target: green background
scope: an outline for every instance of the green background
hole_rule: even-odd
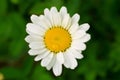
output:
[[[0,71],[4,76],[4,80],[120,80],[120,0],[0,0]],[[91,39],[87,44],[87,48],[83,53],[84,57],[82,60],[78,60],[79,65],[78,66],[75,70],[71,70],[69,69],[63,68],[63,72],[61,76],[59,77],[55,77],[52,72],[53,71],[47,71],[45,68],[41,67],[40,62],[36,62],[34,61],[34,57],[29,56],[28,53],[28,49],[29,51],[28,45],[25,41],[24,39],[27,34],[25,31],[27,22],[30,22],[30,17],[33,13],[38,15],[43,14],[43,10],[47,7],[49,8],[53,6],[56,6],[59,10],[62,5],[67,6],[69,12],[71,16],[75,13],[79,13],[81,17],[81,18],[79,22],[80,24],[85,23],[89,23],[91,27],[89,31],[87,32],[91,34]]]

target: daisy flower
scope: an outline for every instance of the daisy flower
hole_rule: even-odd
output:
[[[29,34],[25,39],[29,44],[30,49],[28,53],[32,56],[35,56],[34,60],[37,61],[41,61],[41,66],[46,67],[47,70],[52,70],[55,76],[57,76],[61,75],[62,71],[62,66],[66,66],[65,67],[70,69],[74,69],[77,67],[78,63],[77,64],[77,59],[81,59],[83,58],[82,51],[86,49],[86,47],[85,42],[86,42],[90,39],[90,35],[87,33],[86,32],[89,28],[90,27],[89,24],[85,23],[81,25],[78,24],[78,22],[80,18],[79,14],[74,14],[71,18],[67,11],[66,7],[62,6],[59,12],[56,8],[57,7],[51,7],[50,11],[47,7],[44,11],[44,15],[38,15],[40,16],[34,15],[32,15],[31,18],[32,23],[28,23],[26,26],[26,32]]]

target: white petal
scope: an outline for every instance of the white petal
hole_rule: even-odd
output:
[[[78,22],[80,18],[79,14],[74,14],[72,18],[72,24],[77,23],[78,23]]]
[[[68,30],[71,26],[72,22],[71,18],[69,18],[68,24],[66,28]]]
[[[85,24],[80,25],[80,29],[85,30],[83,31],[87,31],[90,27],[91,26],[87,23],[83,23]]]
[[[50,29],[48,28],[52,25],[51,24],[47,17],[42,15],[40,15],[39,18],[40,22],[39,20],[40,24],[39,23],[40,27],[44,28],[45,30]]]
[[[29,55],[33,56],[36,55],[41,54],[47,51],[47,49],[42,49],[38,50],[34,49],[31,49],[28,51]]]
[[[45,17],[47,18],[51,25],[55,24],[54,23],[52,18],[52,14],[49,10],[49,9],[46,8],[44,11]],[[50,27],[51,27],[51,26],[50,25]]]
[[[83,58],[83,54],[82,56],[81,51],[77,51],[77,50],[70,48],[72,49],[69,49],[71,53],[72,53],[74,57],[78,59],[82,59]]]
[[[74,69],[76,68],[78,64],[77,65],[77,61],[74,57],[72,53],[68,50],[68,54],[70,59],[71,65],[72,66],[69,68]]]
[[[36,24],[39,24],[40,22],[39,17],[37,15],[33,15],[30,17],[32,22]]]
[[[80,26],[76,23],[77,24],[72,24],[70,28],[69,27],[69,32],[72,34],[76,32],[77,31],[79,27],[77,26]]]
[[[29,44],[29,47],[33,49],[41,49],[45,48],[45,45],[41,42],[33,42]]]
[[[65,17],[63,16],[67,14],[67,8],[63,6],[60,10],[61,17]]]
[[[61,17],[59,13],[55,13],[57,14],[54,14],[53,21],[54,19],[54,25],[57,26],[61,26]]]
[[[75,69],[76,68],[78,64],[76,59],[74,58],[72,59],[71,57],[71,65],[70,69]]]
[[[56,8],[57,7],[52,7],[50,11],[51,15],[52,13],[51,17],[52,15],[53,25],[51,26],[60,26],[61,24],[61,17]]]
[[[56,62],[54,66],[53,67],[53,72],[55,75],[56,76],[60,76],[62,72],[62,65],[63,64],[59,63],[60,62],[56,60]]]
[[[83,30],[78,30],[72,34],[72,38],[75,39],[77,39],[82,37],[87,33]]]
[[[48,51],[47,52],[37,55],[34,60],[37,61],[38,61],[44,58],[49,54],[51,53]]]
[[[62,64],[64,63],[64,57],[62,52],[58,53],[56,55],[57,60]]]
[[[56,55],[53,55],[53,57],[50,63],[46,66],[47,70],[50,70],[53,66],[55,63],[56,59]],[[52,52],[52,54],[53,54],[53,53]]]
[[[60,13],[56,14],[57,16],[57,20],[58,22],[57,21],[58,26],[61,26],[62,22],[62,19]]]
[[[44,34],[44,30],[41,30],[43,29],[38,26],[34,24],[30,23],[29,23],[25,26],[27,26],[26,30],[28,33],[29,34],[43,35]]]
[[[58,12],[56,7],[51,7],[50,11],[53,12],[57,13]]]
[[[30,35],[26,37],[25,40],[25,41],[29,43],[33,41]]]
[[[87,34],[82,37],[80,39],[81,42],[85,42],[89,41],[91,37],[90,34]]]
[[[44,11],[44,15],[50,14],[48,13],[50,12],[48,8],[45,8]]]
[[[65,28],[69,26],[70,17],[69,14],[67,14],[63,17],[62,24],[61,23],[62,27],[64,27]]]
[[[54,24],[51,26],[61,26],[61,17],[59,13],[57,12],[51,12],[53,21]]]
[[[28,35],[25,39],[25,41],[29,43],[34,42],[44,41],[42,40],[44,39],[40,36],[36,36]]]
[[[76,40],[74,40],[71,45],[71,47],[77,50],[81,50],[79,51],[84,50],[86,49],[86,45],[83,43],[82,43],[78,40],[74,41]]]
[[[68,55],[67,56],[65,52],[64,54],[64,65],[66,68],[70,68],[71,64],[69,59],[70,59]]]
[[[49,53],[46,57],[42,59],[41,64],[43,67],[47,66],[51,61],[53,57],[53,53]]]
[[[48,28],[50,25],[49,21],[47,20],[45,16],[41,15],[40,16],[32,15],[31,18],[32,22],[38,26],[44,29],[48,29]]]
[[[72,53],[68,50],[67,50],[66,54],[65,52],[66,58],[64,59],[70,62],[65,62],[64,65],[66,66],[67,64],[67,67],[71,69],[75,69],[77,66],[78,65],[76,60]]]

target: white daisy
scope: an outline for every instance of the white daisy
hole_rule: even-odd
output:
[[[81,59],[83,58],[83,54],[82,56],[81,52],[86,49],[86,47],[85,42],[86,42],[90,39],[90,35],[87,33],[85,32],[89,29],[90,25],[86,23],[79,26],[78,22],[80,18],[81,17],[77,14],[76,14],[71,17],[70,16],[67,12],[67,11],[66,7],[62,7],[59,12],[57,11],[56,7],[53,7],[49,10],[47,7],[44,11],[44,15],[36,16],[38,15],[32,15],[31,18],[32,23],[29,23],[25,26],[27,26],[26,30],[29,35],[25,38],[26,42],[30,43],[29,44],[30,49],[28,53],[32,56],[36,56],[34,60],[36,61],[40,61],[41,59],[41,64],[42,66],[47,68],[47,70],[48,70],[52,69],[55,76],[57,76],[61,75],[62,71],[62,65],[63,65],[67,68],[74,69],[76,68],[78,64],[76,59]]]

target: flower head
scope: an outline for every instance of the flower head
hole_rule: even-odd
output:
[[[0,75],[0,80],[4,80],[4,76],[1,72]]]
[[[44,11],[44,15],[36,16],[38,15],[32,15],[31,18],[32,23],[29,23],[25,26],[27,26],[26,30],[29,35],[25,38],[26,42],[30,43],[29,44],[30,49],[28,53],[30,54],[28,55],[36,56],[34,60],[36,61],[40,61],[41,59],[41,65],[47,69],[48,70],[52,69],[54,74],[57,76],[61,75],[62,71],[62,65],[63,65],[67,68],[74,69],[76,68],[78,64],[76,59],[81,59],[83,58],[83,54],[82,56],[81,52],[86,49],[86,47],[85,42],[86,42],[90,39],[90,35],[87,33],[86,32],[89,28],[90,27],[89,24],[85,23],[81,25],[78,24],[80,17],[78,14],[74,14],[71,18],[70,16],[67,12],[67,11],[66,7],[63,7],[59,10],[61,11],[57,11],[56,7],[53,7],[49,10],[47,7]]]

